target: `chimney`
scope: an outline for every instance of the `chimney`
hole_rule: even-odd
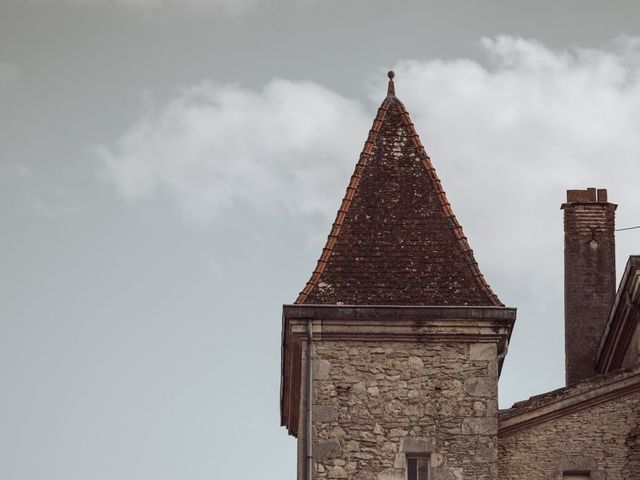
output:
[[[616,205],[607,202],[607,189],[589,188],[585,190],[567,190],[567,202],[562,205],[564,212],[565,309],[565,350],[566,384],[570,385],[595,376],[595,357],[600,340],[615,297],[615,251],[614,222]]]

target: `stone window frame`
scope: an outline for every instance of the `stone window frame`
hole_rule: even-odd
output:
[[[407,436],[401,440],[399,452],[396,457],[396,466],[402,469],[402,478],[406,480],[408,473],[407,462],[409,458],[423,458],[427,459],[428,465],[428,479],[432,479],[432,455],[435,451],[435,442],[432,438],[416,437]]]
[[[565,455],[560,458],[555,472],[548,480],[563,480],[566,474],[583,475],[587,475],[590,480],[607,480],[607,473],[599,468],[598,467],[597,462],[593,457],[578,455]]]

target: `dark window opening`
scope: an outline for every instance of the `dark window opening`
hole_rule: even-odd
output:
[[[564,473],[563,474],[563,480],[589,480],[590,478],[590,473],[588,472],[566,472]]]
[[[429,480],[429,462],[427,457],[407,457],[407,480]]]

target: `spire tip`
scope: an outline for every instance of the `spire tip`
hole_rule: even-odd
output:
[[[393,80],[395,76],[395,74],[393,70],[389,71],[387,75],[389,79],[387,96],[395,96],[395,89]]]

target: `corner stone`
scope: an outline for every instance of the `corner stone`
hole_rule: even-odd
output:
[[[338,457],[342,452],[340,444],[337,440],[319,440],[314,443],[313,449],[314,455],[317,459],[322,460]]]
[[[313,418],[314,422],[328,423],[336,420],[338,415],[337,410],[332,407],[324,405],[313,405]]]
[[[492,343],[479,343],[475,344],[471,344],[469,352],[471,360],[491,360],[495,359],[497,355],[497,351],[496,344]]]
[[[404,480],[405,478],[403,469],[387,469],[377,474],[377,480]]]

